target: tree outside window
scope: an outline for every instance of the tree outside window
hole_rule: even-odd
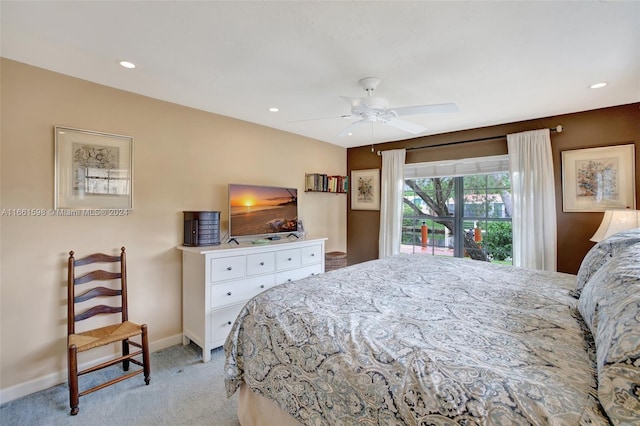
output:
[[[496,173],[458,177],[439,177],[406,179],[403,216],[403,244],[407,246],[421,247],[418,252],[428,252],[435,254],[465,256],[475,260],[488,261],[510,261],[512,237],[511,230],[511,217],[512,213],[509,172]],[[427,228],[427,242],[422,238],[425,227]]]

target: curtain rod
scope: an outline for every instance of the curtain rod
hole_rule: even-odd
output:
[[[506,133],[505,135],[502,135],[480,138],[460,141],[450,142],[432,145],[416,147],[406,148],[406,151],[425,149],[430,148],[447,146],[477,142],[498,139],[502,139],[507,137]],[[552,132],[562,133],[563,129],[563,125],[557,125],[556,127],[548,129]],[[382,151],[378,150],[376,155],[381,156]]]

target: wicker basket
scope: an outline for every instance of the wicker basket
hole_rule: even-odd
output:
[[[334,252],[329,252],[325,254],[325,271],[329,271],[345,267],[347,266],[347,257],[346,253],[338,251],[332,251]]]

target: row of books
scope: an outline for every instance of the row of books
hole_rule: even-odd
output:
[[[314,173],[306,175],[305,191],[330,192],[344,193],[348,192],[348,176],[330,175]]]

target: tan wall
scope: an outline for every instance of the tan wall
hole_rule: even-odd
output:
[[[130,319],[149,324],[152,349],[181,342],[181,254],[176,248],[182,241],[182,210],[220,210],[224,234],[227,224],[227,183],[243,183],[298,187],[300,214],[311,237],[328,237],[326,249],[346,251],[346,195],[303,192],[305,171],[346,175],[346,150],[340,147],[257,125],[109,88],[8,60],[1,59],[1,209],[7,209],[0,219],[1,253],[1,335],[0,386],[6,398],[20,393],[20,385],[29,381],[50,382],[66,369],[66,260],[70,249],[81,255],[99,251],[114,251],[122,245],[127,246],[130,293]],[[134,136],[134,209],[127,217],[11,217],[8,209],[49,209],[53,207],[54,189],[54,130],[55,125]]]
[[[557,268],[560,272],[576,273],[585,254],[594,245],[589,240],[599,225],[604,213],[563,213],[562,205],[561,151],[629,143],[636,144],[635,169],[636,200],[640,202],[640,103],[632,104],[576,113],[443,134],[384,144],[375,145],[375,150],[406,148],[424,146],[477,139],[543,128],[552,128],[560,124],[564,126],[564,132],[551,134],[555,180],[558,240]],[[347,217],[348,264],[352,264],[378,258],[379,211],[351,211],[349,202]],[[411,163],[507,154],[506,139],[502,139],[442,147],[437,147],[407,152],[407,163]],[[381,168],[381,158],[371,151],[371,146],[347,149],[347,171],[362,169]]]

